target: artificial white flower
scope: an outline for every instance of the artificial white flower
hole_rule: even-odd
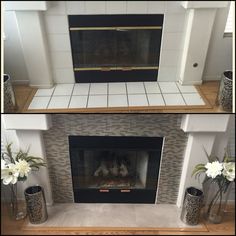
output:
[[[9,183],[14,184],[18,181],[17,180],[19,175],[19,173],[16,168],[15,164],[9,164],[8,163],[7,168],[1,170],[1,179],[3,180],[3,184],[6,185],[11,184]]]
[[[208,177],[215,178],[217,176],[222,174],[222,172],[221,172],[223,168],[223,167],[222,163],[219,163],[219,161],[215,161],[211,163],[207,163],[205,166],[206,170],[207,168],[206,174]]]
[[[224,163],[223,166],[223,175],[228,179],[226,180],[233,181],[234,181],[235,177],[235,163],[233,162],[227,162],[229,163]]]
[[[28,162],[24,160],[20,160],[15,162],[16,164],[16,166],[15,166],[18,172],[19,172],[19,176],[22,177],[26,176],[27,177],[29,172],[31,171],[31,167],[30,167]]]

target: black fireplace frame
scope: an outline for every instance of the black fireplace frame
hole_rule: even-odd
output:
[[[160,166],[161,156],[163,145],[164,137],[148,137],[126,136],[75,136],[71,135],[68,137],[69,141],[69,148],[71,165],[72,179],[73,188],[74,196],[74,202],[83,203],[137,203],[154,204],[156,200],[156,195],[157,191],[158,181]],[[77,178],[79,169],[73,167],[78,162],[73,154],[74,151],[82,150],[87,149],[101,149],[111,149],[144,150],[155,151],[156,155],[149,158],[148,169],[148,175],[153,179],[155,179],[155,189],[152,184],[148,186],[144,189],[132,189],[128,191],[123,190],[119,189],[105,189],[101,189],[81,188],[75,188],[75,185],[78,185]]]
[[[158,76],[159,60],[161,47],[162,31],[164,16],[163,14],[129,14],[127,15],[68,15],[69,28],[71,45],[73,66],[74,70],[75,82],[80,83],[87,83],[94,82],[98,83],[109,82],[129,82],[152,81],[157,81]],[[75,60],[73,52],[72,28],[101,27],[128,27],[160,27],[160,38],[158,38],[159,42],[157,46],[159,53],[157,56],[157,62],[155,66],[151,67],[142,68],[142,69],[134,67],[130,69],[118,68],[109,69],[103,68],[99,70],[95,69],[89,70],[81,70],[75,67]]]

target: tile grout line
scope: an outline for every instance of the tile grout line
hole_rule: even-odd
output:
[[[74,83],[70,97],[69,102],[67,108],[68,110],[70,105],[70,104],[74,90],[75,86],[75,83]]]
[[[109,83],[107,83],[107,106],[106,106],[108,109],[109,105],[108,107],[109,103]]]
[[[91,84],[92,83],[89,83],[89,87],[87,97],[86,108],[88,108],[88,103],[90,94]]]
[[[182,93],[180,89],[177,84],[177,82],[175,82],[176,85],[178,89],[183,100],[186,106],[188,106],[187,102],[186,102]]]
[[[166,104],[165,98],[164,100],[164,96],[162,92],[161,88],[159,84],[159,82],[157,82],[158,86],[160,90],[160,93],[164,102],[164,106],[168,106]]]
[[[126,92],[127,103],[127,107],[129,107],[129,102],[128,93],[127,82],[125,82]]]
[[[145,92],[146,97],[148,104],[149,107],[150,105],[149,100],[147,95],[147,91],[145,86],[145,82],[143,82],[143,84]]]
[[[48,107],[52,99],[54,93],[56,89],[57,85],[56,85],[51,95],[48,103],[46,109],[48,109]]]

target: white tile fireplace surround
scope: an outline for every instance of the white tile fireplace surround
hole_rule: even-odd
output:
[[[192,169],[196,164],[206,162],[206,157],[202,146],[204,146],[207,152],[218,155],[220,159],[224,155],[219,151],[224,149],[228,142],[230,126],[236,116],[227,114],[217,115],[212,114],[206,115],[190,114],[192,115],[167,115],[163,114],[143,115],[106,115],[104,121],[104,115],[78,115],[81,119],[76,119],[76,115],[45,115],[34,114],[28,115],[24,114],[16,115],[3,115],[3,125],[5,132],[5,137],[8,141],[12,141],[18,147],[25,149],[30,145],[30,154],[43,157],[47,161],[52,157],[48,156],[45,148],[48,144],[49,140],[56,130],[58,134],[72,130],[76,126],[76,131],[74,135],[82,134],[93,135],[98,131],[103,135],[111,135],[115,132],[121,135],[129,134],[138,135],[134,132],[140,132],[140,125],[145,127],[143,135],[149,137],[148,131],[151,127],[148,126],[145,118],[150,119],[156,124],[157,130],[150,130],[151,136],[159,133],[162,137],[164,133],[160,133],[162,128],[157,128],[161,125],[165,130],[167,137],[165,141],[161,167],[159,189],[157,198],[162,196],[166,196],[160,203],[164,203],[165,199],[169,193],[171,185],[175,190],[175,197],[168,196],[176,200],[171,203],[181,207],[186,187],[193,186],[201,188],[201,184],[193,178],[191,178]],[[48,204],[53,204],[51,182],[48,176],[57,170],[47,168],[31,174],[31,178],[23,184],[22,189],[33,184],[38,184],[45,188],[46,200]],[[171,151],[172,146],[174,147],[179,139],[175,137],[177,131],[171,132],[167,125],[170,120],[173,128],[179,131],[183,140],[187,139],[186,147],[180,157],[180,152]],[[63,183],[62,179],[70,174],[68,173],[63,176],[61,171],[58,178],[53,180],[56,188],[71,188],[67,184]],[[183,161],[183,163],[179,163],[180,167],[180,176],[178,177],[179,187],[176,181],[176,165],[172,167],[169,162],[172,158]],[[57,159],[68,155],[63,146],[56,149],[52,149],[52,155],[57,155]],[[95,116],[102,122],[102,126],[107,127],[101,133],[97,124],[94,123]],[[166,167],[170,168],[171,175],[162,171]],[[41,132],[45,132],[49,134],[47,140]],[[83,124],[89,127],[90,132],[82,127]],[[63,141],[65,137],[62,135],[59,140]],[[169,149],[165,147],[168,143]],[[150,128],[146,129],[145,124]],[[174,186],[170,184],[174,182]]]
[[[228,1],[121,1],[41,1],[40,5],[35,0],[30,3],[25,2],[19,5],[13,2],[6,5],[6,11],[15,11],[22,43],[23,52],[29,76],[30,86],[41,88],[51,88],[53,84],[68,83],[74,83],[74,78],[71,49],[68,25],[68,15],[91,15],[128,14],[164,14],[164,19],[161,48],[158,79],[157,77],[158,82],[179,82],[184,85],[201,84],[206,57],[217,8],[224,8],[228,6]],[[31,26],[32,22],[34,22],[34,27]],[[32,35],[35,35],[32,41]]]

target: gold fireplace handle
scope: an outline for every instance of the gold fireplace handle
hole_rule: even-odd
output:
[[[124,71],[130,71],[134,69],[131,67],[122,67],[121,70]]]
[[[101,67],[100,70],[103,71],[110,71],[112,69],[109,67]]]
[[[121,189],[120,192],[124,193],[128,192],[127,193],[131,191],[130,189]]]
[[[109,189],[99,189],[99,192],[109,192]]]

